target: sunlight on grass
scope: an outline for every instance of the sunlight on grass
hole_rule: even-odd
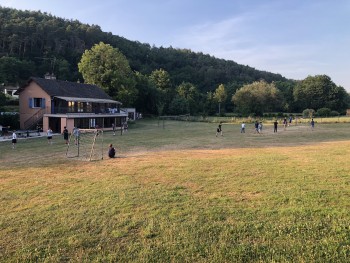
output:
[[[150,127],[152,123],[144,122],[136,129],[131,128],[128,134],[116,138],[107,134],[105,140],[112,140],[119,148],[120,158],[103,160],[98,162],[80,162],[65,159],[63,142],[54,137],[55,149],[47,154],[48,145],[41,139],[19,142],[17,155],[10,149],[3,150],[6,156],[1,159],[0,186],[0,262],[59,262],[64,261],[167,262],[346,262],[350,256],[350,165],[348,158],[350,151],[350,142],[346,139],[348,126],[331,127],[326,125],[314,133],[301,129],[297,130],[299,135],[305,133],[306,138],[295,143],[296,134],[291,130],[275,135],[266,131],[262,137],[251,132],[242,137],[236,126],[224,126],[224,138],[215,138],[215,132],[206,123],[177,127],[165,132],[156,125]],[[200,147],[193,134],[206,143]],[[16,161],[18,157],[29,158],[29,163],[21,159]],[[328,138],[333,134],[333,142]]]

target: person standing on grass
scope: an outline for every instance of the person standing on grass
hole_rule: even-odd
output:
[[[285,117],[283,121],[284,130],[286,130],[287,124],[287,120]]]
[[[241,127],[241,133],[245,133],[245,122],[242,122]]]
[[[258,133],[261,134],[262,134],[262,131],[263,125],[261,121],[258,125]]]
[[[17,142],[17,137],[15,129],[12,134],[12,148],[15,149],[15,146]]]
[[[274,124],[274,133],[277,133],[278,123],[277,119],[276,119],[273,124]]]
[[[259,133],[259,123],[256,119],[254,126],[255,126],[255,133]]]
[[[73,128],[72,133],[74,137],[75,146],[76,145],[78,145],[79,141],[80,132],[78,128],[74,127]]]
[[[220,122],[217,128],[216,136],[217,138],[218,134],[222,134],[220,135],[223,136],[222,127],[222,123]]]
[[[113,135],[115,135],[115,124],[113,122],[112,125]]]
[[[67,128],[65,127],[67,126],[64,126],[63,135],[65,142],[65,144],[68,144],[69,137],[69,133]]]
[[[126,121],[123,126],[123,133],[127,132],[128,130],[128,124]]]
[[[47,131],[47,134],[48,144],[52,144],[52,135],[53,133],[50,127],[49,128]]]
[[[315,123],[313,118],[311,121],[311,129],[314,130],[314,127]]]

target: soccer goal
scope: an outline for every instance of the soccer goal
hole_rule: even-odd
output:
[[[89,161],[102,160],[104,151],[103,138],[103,130],[99,129],[75,129],[70,136],[69,141],[67,148],[66,154],[67,158],[77,158],[78,160]]]

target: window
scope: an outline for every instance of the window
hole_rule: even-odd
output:
[[[32,108],[45,108],[45,98],[29,98],[29,107]]]
[[[95,128],[96,124],[96,120],[94,119],[90,119],[89,128]]]
[[[88,102],[86,104],[86,112],[92,112],[92,103]]]
[[[33,98],[33,107],[38,108],[40,108],[42,105],[42,99],[40,98]]]
[[[83,112],[84,110],[83,109],[84,105],[83,102],[77,102],[77,111],[79,112]]]
[[[68,104],[68,112],[74,112],[75,104],[75,102],[71,101],[69,101]]]

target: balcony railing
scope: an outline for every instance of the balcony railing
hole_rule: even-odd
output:
[[[77,110],[78,109],[73,110],[72,108],[66,107],[55,107],[51,110],[51,114],[114,114],[121,113],[120,109],[116,108],[95,108],[90,110],[85,109]]]

